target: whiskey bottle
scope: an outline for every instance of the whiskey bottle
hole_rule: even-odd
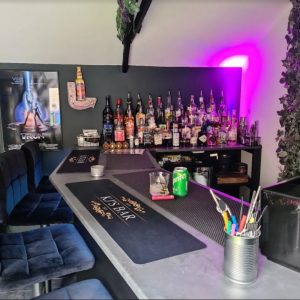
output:
[[[140,123],[140,119],[142,119],[143,124],[145,124],[145,116],[144,109],[141,97],[139,93],[138,92],[137,106],[136,104],[135,117],[136,126],[137,128]]]
[[[151,147],[153,144],[153,137],[152,130],[147,126],[146,126],[143,136],[143,141],[144,147]]]

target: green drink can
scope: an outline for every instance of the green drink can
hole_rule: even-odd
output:
[[[173,194],[176,196],[181,197],[185,197],[188,193],[188,183],[189,175],[188,171],[186,167],[175,167],[173,173]]]

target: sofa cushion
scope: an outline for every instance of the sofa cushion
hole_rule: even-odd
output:
[[[56,277],[62,276],[91,268],[94,264],[94,257],[78,232],[72,224],[60,224],[21,233],[14,233],[0,234],[0,290],[4,292],[13,289],[20,289],[30,285]]]
[[[54,299],[71,300],[92,299],[90,300],[112,299],[111,295],[100,281],[96,279],[91,279],[87,280],[84,280],[56,290],[50,293],[34,298],[34,300],[49,299],[47,300]]]

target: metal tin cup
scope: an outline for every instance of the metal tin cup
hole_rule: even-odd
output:
[[[185,197],[188,193],[188,185],[189,175],[188,171],[186,167],[175,167],[173,173],[173,194],[176,196],[181,197]]]
[[[237,236],[233,236],[225,233],[224,259],[224,274],[229,278],[235,282],[243,284],[249,284],[255,281],[258,273],[257,269],[259,241],[259,235],[253,237]]]

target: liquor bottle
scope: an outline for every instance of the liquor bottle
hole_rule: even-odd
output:
[[[182,146],[188,146],[190,145],[191,133],[191,129],[188,125],[188,121],[187,116],[184,121],[184,127],[182,128],[181,135],[181,140],[180,142]]]
[[[219,145],[225,145],[227,144],[228,132],[226,125],[226,122],[222,123],[221,124],[218,135],[219,135],[218,142]]]
[[[154,129],[156,127],[155,118],[155,112],[153,104],[152,96],[150,93],[148,96],[148,104],[146,110],[146,126],[148,126],[150,130]]]
[[[221,124],[225,123],[227,119],[227,108],[224,98],[224,94],[222,89],[221,95],[219,107],[218,113],[219,115],[219,119]]]
[[[246,117],[240,117],[238,129],[238,142],[241,144],[245,144],[245,138],[247,134],[248,130],[247,122]]]
[[[214,99],[212,89],[210,92],[209,106],[209,110],[210,114],[209,120],[214,123],[215,122],[219,122],[219,117],[216,110],[216,105]]]
[[[205,108],[204,98],[201,90],[199,98],[199,107],[197,111],[197,125],[202,126],[205,121],[207,117],[206,111]]]
[[[157,105],[155,111],[155,115],[156,123],[158,127],[163,124],[165,123],[164,117],[164,113],[163,104],[161,98],[162,97],[157,97]]]
[[[173,125],[173,129],[172,144],[173,147],[179,147],[180,143],[180,134],[177,127],[174,127],[174,125]]]
[[[178,125],[179,130],[180,130],[182,126],[182,122],[184,115],[184,108],[182,103],[181,92],[179,91],[178,90],[177,105],[175,112],[174,123],[175,121]]]
[[[110,105],[110,97],[108,96],[106,96],[106,104],[104,109],[103,110],[103,141],[106,142],[111,142],[113,139],[113,111]]]
[[[163,146],[166,147],[172,147],[173,141],[172,137],[172,133],[170,129],[168,128],[166,128],[163,133],[162,142],[163,142]]]
[[[153,144],[153,137],[152,130],[148,127],[150,126],[146,126],[144,131],[143,138],[143,143],[144,147],[151,147]]]
[[[143,119],[139,119],[139,123],[137,127],[137,136],[139,144],[139,145],[143,145],[143,140],[144,136],[145,126]]]
[[[114,138],[116,143],[119,142],[123,143],[125,140],[125,133],[123,123],[122,124],[121,120],[118,120],[114,130]]]
[[[231,123],[228,132],[228,136],[227,141],[228,145],[236,145],[237,143],[237,123],[236,110],[232,110],[231,121]]]
[[[79,101],[85,100],[85,83],[83,79],[81,68],[80,66],[77,66],[75,83],[76,89],[76,100]]]
[[[207,145],[207,133],[206,120],[205,123],[204,122],[201,128],[201,130],[198,135],[197,145],[200,147],[203,147]]]
[[[145,116],[144,109],[141,97],[139,93],[138,92],[137,106],[136,104],[135,117],[136,126],[137,128],[140,123],[139,119],[140,120],[141,118],[144,126],[145,123]]]
[[[208,146],[212,146],[217,144],[217,137],[215,133],[214,127],[210,125],[207,128],[207,144]]]
[[[124,118],[124,114],[122,106],[122,99],[118,98],[117,100],[116,98],[116,106],[114,114],[114,126],[116,126],[119,120],[123,125]]]
[[[194,95],[191,95],[190,98],[190,103],[188,107],[189,122],[190,126],[191,126],[195,125],[195,121],[197,112],[197,107],[195,103]]]
[[[134,136],[134,119],[133,112],[131,104],[132,104],[132,101],[130,92],[128,92],[127,101],[127,108],[126,108],[124,120],[125,128],[126,139],[128,140],[132,137]]]
[[[154,145],[154,146],[158,147],[156,146],[162,146],[163,142],[162,129],[160,128],[156,128],[154,131],[153,139]]]
[[[172,101],[171,92],[169,89],[167,99],[167,103],[165,109],[165,119],[166,123],[169,122],[170,126],[171,127],[172,127],[173,117],[173,108]]]

